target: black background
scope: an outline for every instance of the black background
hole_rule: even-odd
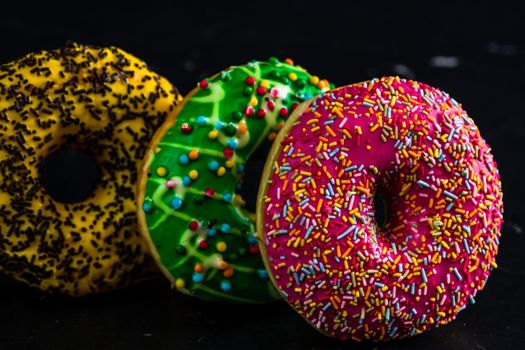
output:
[[[264,306],[212,304],[171,292],[163,279],[125,290],[79,299],[43,295],[5,278],[0,278],[0,349],[144,349],[329,348],[478,349],[523,348],[525,341],[525,253],[525,196],[523,154],[525,150],[525,56],[523,11],[516,2],[501,1],[461,3],[422,1],[404,5],[394,1],[365,4],[351,1],[346,6],[338,5],[333,1],[274,3],[269,1],[247,0],[234,5],[218,2],[212,6],[200,0],[129,3],[121,5],[89,2],[67,2],[62,5],[36,4],[18,0],[0,4],[0,62],[7,62],[31,51],[58,48],[67,40],[96,45],[115,45],[143,59],[155,70],[169,79],[185,94],[201,79],[233,64],[242,64],[253,58],[290,57],[313,73],[342,85],[382,75],[395,74],[425,82],[446,91],[463,104],[492,148],[503,180],[505,213],[498,264],[484,291],[478,295],[476,304],[469,307],[453,323],[411,339],[389,343],[360,345],[335,341],[318,334],[282,302]],[[256,171],[252,171],[246,184],[249,200],[253,199],[258,180]]]

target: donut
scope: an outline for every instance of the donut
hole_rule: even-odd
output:
[[[274,57],[265,62],[254,61],[242,66],[233,66],[199,83],[186,97],[155,135],[146,154],[138,182],[137,199],[139,226],[157,263],[175,288],[187,294],[208,300],[238,303],[263,303],[279,298],[268,278],[259,253],[257,241],[253,234],[255,230],[255,215],[244,209],[245,202],[239,193],[246,164],[258,154],[266,154],[276,133],[293,109],[300,103],[325,90],[330,86],[327,82],[309,74],[290,60],[282,62]]]
[[[274,142],[263,172],[257,206],[257,227],[260,237],[261,252],[271,279],[286,301],[318,331],[341,340],[382,341],[415,335],[449,322],[470,303],[484,286],[491,270],[495,268],[503,210],[500,177],[490,149],[472,120],[457,102],[444,92],[424,84],[395,77],[384,77],[327,91],[303,104],[292,114]],[[374,198],[383,198],[386,207],[385,222],[381,225],[376,218]]]
[[[148,69],[144,62],[114,46],[105,48],[68,43],[64,48],[33,53],[0,66],[0,271],[22,282],[45,291],[77,296],[123,287],[134,281],[151,266],[155,266],[137,229],[135,192],[138,170],[148,144],[155,131],[182,98],[168,81]],[[44,159],[64,149],[75,149],[89,154],[97,162],[99,177],[94,189],[85,200],[73,203],[63,203],[54,199],[43,185],[38,171]]]

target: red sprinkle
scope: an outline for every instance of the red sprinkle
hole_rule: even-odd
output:
[[[286,107],[282,107],[279,112],[279,115],[282,117],[286,117],[288,114],[288,109]]]
[[[206,250],[208,248],[208,244],[206,240],[203,240],[199,242],[199,246],[198,244],[199,249]]]
[[[192,127],[187,123],[183,123],[180,128],[182,133],[187,134],[191,133],[192,131]]]
[[[254,112],[254,108],[251,106],[249,106],[244,109],[244,114],[248,117],[249,117],[253,116]]]
[[[230,158],[232,157],[234,152],[233,149],[226,147],[228,148],[224,148],[223,153],[224,157],[226,158]]]
[[[295,104],[292,104],[291,108],[293,109],[291,110],[294,110],[300,105],[297,103],[293,103]]]
[[[250,76],[246,78],[245,81],[246,84],[252,86],[255,84],[255,80],[254,77]]]
[[[191,231],[195,231],[199,229],[199,222],[194,220],[195,221],[191,221],[188,226]]]
[[[249,247],[249,252],[252,254],[258,254],[259,252],[259,246],[256,244]]]
[[[215,190],[211,188],[206,188],[204,191],[204,195],[207,197],[212,198],[215,194]]]
[[[273,111],[275,107],[275,105],[273,101],[268,101],[267,106],[269,110]]]
[[[263,109],[259,109],[261,110],[257,111],[257,117],[260,118],[264,118],[266,115],[266,111]]]
[[[256,94],[261,96],[266,94],[267,90],[267,89],[261,86],[256,89]]]
[[[201,89],[205,89],[208,88],[209,84],[208,81],[204,80],[203,80],[201,82],[200,80],[199,86]]]

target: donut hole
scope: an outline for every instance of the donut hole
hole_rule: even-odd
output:
[[[245,208],[251,212],[255,212],[256,203],[259,185],[261,177],[264,167],[265,163],[265,159],[257,157],[252,157],[250,161],[245,164],[245,171],[241,187],[238,193],[243,197],[246,202]]]
[[[39,168],[39,179],[41,184],[52,198],[57,202],[66,203],[77,203],[86,200],[92,193],[99,179],[100,173],[97,163],[92,155],[83,150],[66,148],[50,154],[41,161]]]
[[[376,192],[373,198],[374,217],[377,224],[380,229],[384,229],[387,221],[387,206],[385,197],[380,193]]]

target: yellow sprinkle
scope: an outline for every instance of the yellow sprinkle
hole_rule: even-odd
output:
[[[255,106],[253,107],[257,106],[259,101],[258,100],[256,97],[252,97],[249,104],[252,106]]]
[[[190,179],[194,180],[198,178],[199,175],[197,170],[194,169],[190,171],[189,174]]]
[[[161,177],[162,177],[166,176],[167,172],[166,168],[164,167],[158,167],[156,171],[157,175]]]
[[[335,137],[336,135],[334,131],[333,131],[327,124],[326,129],[331,136]]]
[[[226,161],[226,167],[231,168],[235,165],[235,161],[232,159],[230,159]]]
[[[216,139],[218,135],[218,131],[217,130],[213,130],[208,133],[208,137],[211,139]]]
[[[222,252],[226,251],[227,250],[227,246],[225,242],[221,241],[217,243],[216,246],[217,251]]]
[[[289,74],[288,77],[291,81],[293,81],[297,80],[297,74],[292,72],[292,73]]]
[[[341,109],[335,108],[334,107],[333,111],[336,115],[337,114],[338,117],[343,118],[344,116],[342,112],[339,110]]]
[[[316,118],[311,118],[313,119],[309,119],[306,123],[308,125],[314,124],[314,123],[318,122],[318,119]]]
[[[268,89],[270,85],[268,81],[266,80],[262,80],[260,84],[260,86],[265,88]]]
[[[319,77],[317,76],[312,76],[309,78],[309,82],[313,85],[315,85],[319,83]]]
[[[176,280],[175,283],[176,288],[180,289],[185,287],[185,282],[184,280],[179,278],[179,279]]]
[[[225,174],[226,170],[225,168],[221,166],[221,167],[218,168],[217,173],[218,176],[223,176]]]
[[[199,154],[198,150],[196,149],[192,149],[189,153],[188,157],[192,160],[196,160],[198,158]]]

